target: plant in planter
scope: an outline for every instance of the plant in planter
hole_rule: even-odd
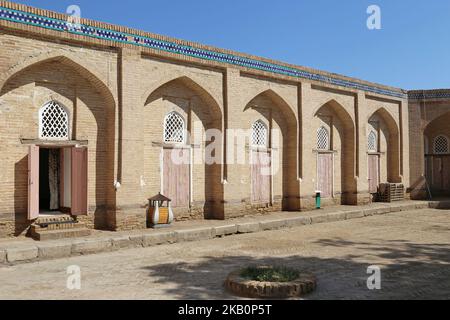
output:
[[[231,273],[225,282],[226,289],[236,295],[251,298],[282,298],[299,297],[305,294],[310,293],[316,289],[316,278],[312,275],[300,271],[295,269],[283,267],[260,266],[262,267],[248,267]]]
[[[293,269],[285,267],[249,267],[242,270],[241,275],[244,278],[255,281],[264,282],[288,282],[296,280],[300,275],[300,271]]]

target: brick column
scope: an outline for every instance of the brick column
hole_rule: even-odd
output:
[[[247,165],[241,165],[236,163],[237,153],[243,150],[237,150],[236,145],[237,141],[227,136],[226,141],[226,148],[225,153],[227,158],[225,166],[224,201],[224,218],[226,219],[238,216],[243,215],[245,211],[245,200],[249,195],[249,184],[241,183],[241,178],[247,173],[243,170],[248,170]],[[241,104],[239,97],[242,89],[239,85],[239,79],[240,75],[239,70],[227,67],[224,86],[226,98],[226,103],[224,107],[225,119],[224,123],[225,129],[242,129],[240,125],[240,116],[244,107]],[[226,130],[223,134],[227,134]]]
[[[355,101],[355,144],[356,148],[355,153],[355,161],[356,169],[355,167],[356,190],[356,204],[360,205],[367,204],[371,201],[371,196],[369,192],[368,169],[367,137],[368,123],[368,119],[369,115],[367,109],[366,97],[364,92],[358,91]]]
[[[118,179],[121,185],[116,194],[116,205],[115,228],[121,230],[135,228],[145,228],[146,214],[145,206],[146,202],[145,195],[140,185],[140,178],[143,173],[143,131],[142,126],[144,119],[142,119],[141,91],[138,85],[142,78],[139,67],[140,55],[140,51],[134,49],[122,48],[119,61],[119,148]]]
[[[301,114],[299,115],[300,121],[299,129],[301,138],[300,149],[301,156],[299,160],[300,162],[300,207],[303,209],[310,209],[315,207],[315,194],[317,183],[317,167],[316,169],[317,154],[312,150],[316,149],[316,136],[314,133],[318,129],[312,127],[312,123],[314,108],[311,87],[311,83],[302,83],[300,91],[301,95],[300,104]]]
[[[409,121],[408,102],[406,99],[403,99],[400,105],[400,123],[401,137],[400,150],[401,154],[400,159],[401,162],[400,167],[400,172],[401,180],[406,189],[411,185],[410,178],[410,159],[409,155],[410,149]],[[422,128],[419,125],[417,129],[420,133],[420,138],[417,142],[419,150],[418,157],[421,161],[420,168],[424,168],[424,148]],[[419,118],[420,116],[420,112],[418,112]],[[421,175],[425,173],[422,172]]]

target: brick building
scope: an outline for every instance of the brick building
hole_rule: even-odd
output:
[[[0,162],[0,237],[23,235],[40,216],[55,212],[77,217],[91,228],[114,230],[145,228],[147,199],[160,192],[172,198],[176,219],[226,219],[250,213],[283,210],[296,211],[313,208],[317,189],[322,192],[324,205],[349,204],[370,204],[381,182],[403,183],[414,197],[424,197],[425,160],[435,164],[428,169],[435,179],[433,187],[443,193],[448,187],[447,161],[449,129],[445,124],[450,115],[450,91],[412,92],[338,75],[90,20],[82,19],[79,26],[68,25],[65,15],[0,0]],[[192,160],[210,152],[213,145],[213,163]],[[179,164],[173,162],[172,154],[188,160]],[[438,144],[439,157],[434,155],[431,145]],[[424,132],[428,150],[423,150]],[[243,153],[245,161],[235,161]],[[259,173],[269,169],[270,175]]]

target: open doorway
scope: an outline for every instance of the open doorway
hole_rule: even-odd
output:
[[[57,214],[61,213],[61,170],[61,149],[45,148],[41,148],[39,154],[39,206],[40,214]]]
[[[28,192],[28,219],[33,220],[42,215],[48,215],[71,214],[72,216],[87,215],[88,209],[87,203],[88,161],[88,151],[86,147],[75,147],[69,146],[51,147],[31,145],[29,151],[29,160],[28,167],[29,171]]]

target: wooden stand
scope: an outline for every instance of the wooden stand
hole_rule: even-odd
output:
[[[399,184],[387,183],[385,184],[381,184],[378,198],[380,202],[385,202],[389,203],[397,201],[403,201],[405,198],[405,189],[403,184]]]

